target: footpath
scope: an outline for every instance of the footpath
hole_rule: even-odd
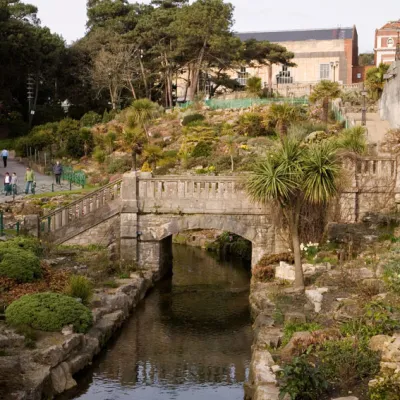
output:
[[[18,186],[16,198],[20,199],[25,196],[25,180],[26,166],[13,158],[9,158],[5,169],[3,166],[3,159],[0,160],[0,203],[12,200],[12,196],[5,196],[4,189],[4,177],[7,171],[11,175],[15,172],[18,178]],[[53,183],[54,185],[54,191],[70,191],[70,183],[62,180],[61,185],[56,185],[55,179],[54,175],[46,175],[35,171],[35,176],[36,186],[35,193],[48,193],[52,191]],[[79,187],[75,185],[72,185],[72,189],[78,189]]]

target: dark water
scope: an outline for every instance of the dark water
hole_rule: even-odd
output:
[[[248,373],[252,336],[248,306],[249,284],[249,274],[243,267],[232,262],[218,262],[203,250],[174,244],[174,257],[173,278],[159,284],[138,308],[116,338],[95,362],[91,368],[78,377],[78,388],[60,398],[86,400],[165,400],[170,399],[189,400],[243,400],[243,385]]]

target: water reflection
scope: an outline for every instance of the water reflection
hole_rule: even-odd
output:
[[[171,280],[163,282],[148,296],[106,351],[97,359],[92,368],[81,375],[78,380],[79,387],[60,399],[100,400],[138,399],[142,400],[159,399],[224,399],[234,400],[243,398],[243,386],[248,370],[252,337],[248,307],[249,276],[247,271],[241,266],[231,262],[218,262],[204,251],[184,246],[174,245],[174,274]]]

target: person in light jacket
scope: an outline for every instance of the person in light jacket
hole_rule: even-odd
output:
[[[4,178],[4,191],[6,196],[10,194],[10,196],[12,192],[11,181],[11,177],[9,173],[7,171]]]
[[[53,170],[56,180],[56,184],[62,185],[61,184],[61,177],[63,170],[63,168],[59,161],[57,161],[53,168]]]
[[[11,177],[11,183],[13,195],[17,195],[18,178],[15,172],[14,172]]]
[[[25,194],[26,194],[30,193],[29,192],[30,189],[33,194],[34,192],[34,187],[35,175],[33,170],[29,167],[27,167],[25,177],[26,185],[25,190]]]
[[[3,163],[5,169],[7,166],[7,162],[9,154],[8,150],[7,149],[3,149],[1,153],[2,159],[3,157]]]

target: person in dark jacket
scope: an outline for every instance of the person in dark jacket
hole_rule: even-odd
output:
[[[57,161],[53,168],[53,170],[56,180],[56,184],[62,185],[61,184],[61,177],[63,170],[63,168],[59,161]]]

